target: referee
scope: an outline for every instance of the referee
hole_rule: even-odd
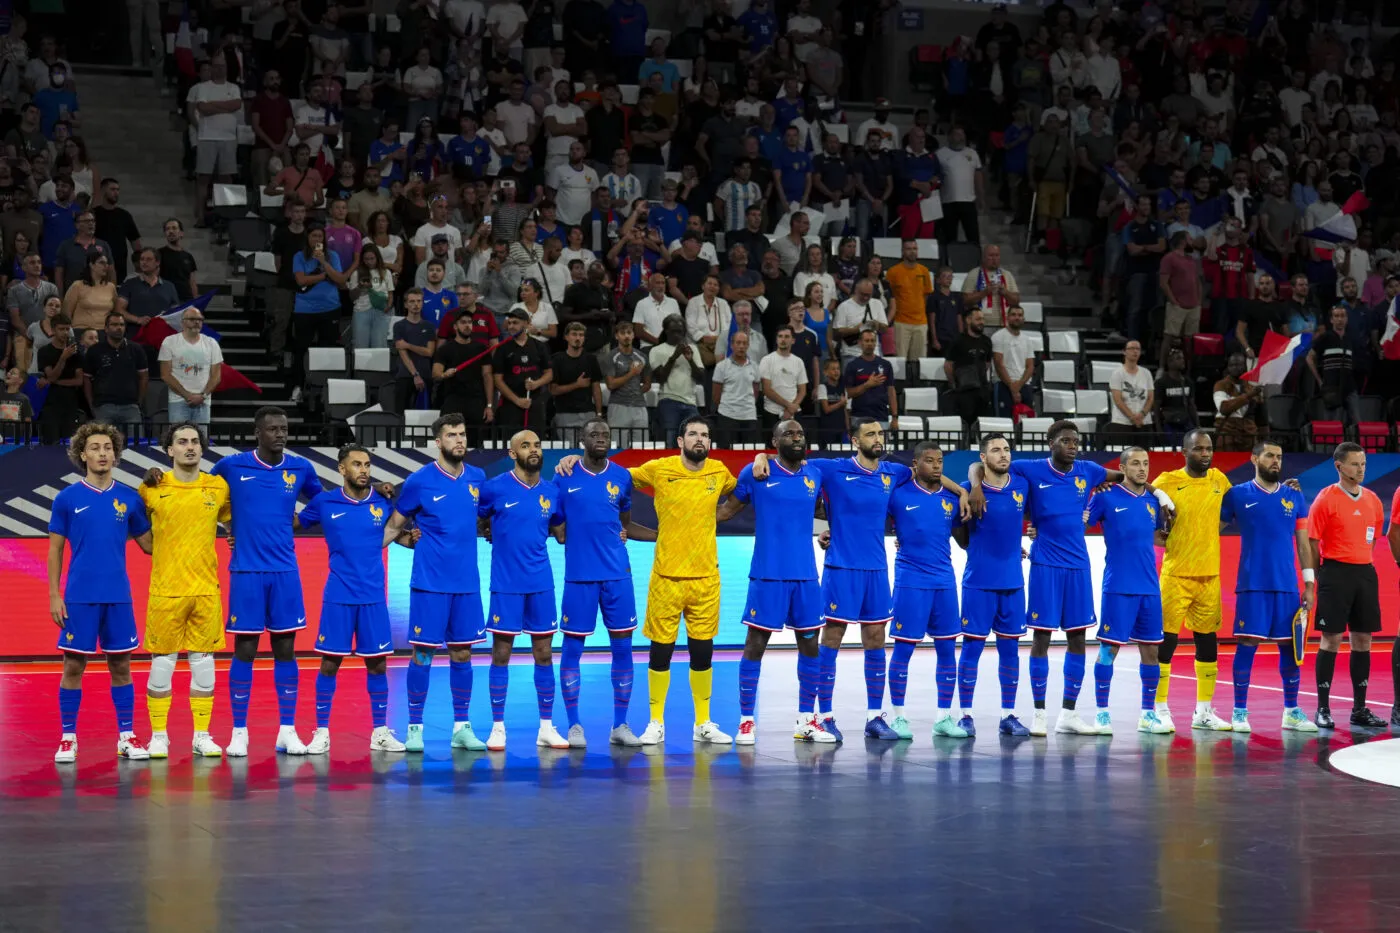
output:
[[[1371,636],[1381,628],[1378,581],[1371,554],[1383,526],[1383,508],[1377,495],[1362,486],[1366,465],[1365,451],[1357,443],[1345,442],[1335,448],[1333,457],[1339,481],[1321,491],[1310,508],[1308,531],[1318,572],[1316,628],[1322,637],[1316,663],[1318,706],[1316,721],[1319,728],[1336,728],[1328,707],[1331,685],[1343,633],[1349,633],[1351,674],[1354,702],[1350,721],[1353,726],[1383,729],[1387,724],[1368,709],[1365,702],[1371,664]]]

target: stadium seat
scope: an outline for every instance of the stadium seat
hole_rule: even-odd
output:
[[[936,239],[929,238],[925,239],[921,239],[917,241],[917,254],[919,259],[933,262],[937,262],[940,258],[938,241]]]
[[[1047,350],[1054,357],[1078,357],[1081,351],[1080,346],[1079,334],[1075,331],[1050,331],[1047,336]]]
[[[979,267],[982,259],[982,252],[980,247],[974,243],[953,242],[949,244],[948,254],[944,262],[956,272],[966,273]]]
[[[1075,414],[1089,416],[1107,415],[1111,412],[1108,392],[1098,389],[1082,389],[1075,392]]]
[[[898,418],[898,434],[902,437],[910,439],[923,439],[925,430],[924,419],[920,416],[901,413]]]
[[[900,238],[894,237],[873,238],[872,245],[872,254],[888,261],[899,261],[902,257],[902,242]]]
[[[921,412],[931,412],[936,414],[939,410],[938,389],[931,387],[919,387],[905,389],[902,410],[912,413]]]
[[[1041,379],[1043,385],[1049,387],[1073,389],[1077,383],[1075,363],[1070,360],[1047,360],[1041,363],[1042,370]]]
[[[1112,376],[1119,368],[1120,364],[1113,362],[1098,360],[1093,360],[1090,364],[1090,375],[1089,384],[1090,388],[1103,389],[1107,390]]]
[[[164,422],[168,420],[168,408],[169,388],[165,383],[159,380],[153,380],[148,383],[145,400],[145,416],[153,422]]]
[[[1270,431],[1275,434],[1288,433],[1295,433],[1300,429],[1302,415],[1300,402],[1296,395],[1279,393],[1269,396],[1266,401],[1266,412]]]
[[[403,420],[400,415],[390,412],[370,410],[361,412],[354,416],[353,432],[357,442],[369,446],[399,444],[403,436]]]
[[[1070,419],[1075,423],[1076,427],[1082,438],[1091,438],[1099,432],[1100,428],[1100,420],[1094,417],[1075,417]]]
[[[1391,426],[1385,416],[1385,400],[1378,396],[1360,396],[1357,401],[1358,415],[1358,422],[1356,426],[1357,441],[1369,452],[1378,452],[1389,451],[1391,444]]]
[[[377,392],[378,387],[393,381],[391,351],[386,347],[383,348],[361,348],[353,350],[353,375],[365,381],[371,392]]]
[[[1033,352],[1037,356],[1044,356],[1046,347],[1044,334],[1039,330],[1027,330],[1023,331],[1029,337]]]
[[[1037,330],[1043,325],[1044,319],[1043,304],[1038,301],[1022,301],[1021,304],[1024,314],[1025,323],[1029,328]]]
[[[326,383],[329,379],[345,377],[348,371],[345,349],[340,347],[315,347],[307,349],[305,387],[308,398],[308,402],[314,406],[324,399]]]
[[[364,409],[368,403],[368,392],[364,380],[333,378],[326,381],[326,404],[328,418],[333,421],[344,421],[350,416]]]
[[[893,373],[893,378],[896,383],[904,383],[908,378],[908,361],[902,357],[886,357],[887,361],[890,363]]]
[[[1044,388],[1041,393],[1041,410],[1047,414],[1064,415],[1071,415],[1075,413],[1077,401],[1075,390],[1067,390]]]
[[[1000,433],[1010,437],[1014,435],[1015,423],[1012,418],[992,417],[983,417],[978,419],[975,430],[976,440],[980,441],[980,437],[993,433]]]
[[[1223,335],[1210,333],[1198,333],[1192,336],[1191,352],[1193,361],[1198,368],[1203,367],[1215,368],[1223,365],[1226,355],[1225,341]]]
[[[959,416],[935,416],[924,419],[923,427],[927,437],[944,445],[959,445],[963,442],[964,432],[963,422]]]
[[[1023,418],[1019,423],[1019,434],[1016,445],[1020,450],[1048,450],[1047,432],[1056,419],[1054,417],[1039,417]]]
[[[947,375],[944,367],[946,360],[941,357],[922,357],[918,361],[917,381],[926,384],[938,382],[947,383]]]
[[[1306,437],[1310,450],[1315,453],[1327,453],[1338,444],[1347,439],[1343,421],[1332,420],[1319,420],[1313,419],[1306,425]]]
[[[439,410],[415,410],[403,412],[404,438],[409,441],[415,443],[431,439],[431,426],[441,414]]]

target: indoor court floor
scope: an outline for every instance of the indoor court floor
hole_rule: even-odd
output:
[[[842,652],[835,707],[848,739],[840,748],[794,745],[789,732],[795,697],[795,652],[774,650],[763,664],[756,748],[696,747],[689,741],[690,697],[678,651],[664,750],[612,750],[605,743],[612,707],[606,654],[585,660],[582,717],[593,743],[585,752],[554,752],[533,746],[537,717],[528,661],[512,670],[507,753],[450,753],[451,710],[445,666],[434,670],[424,756],[371,756],[362,667],[351,658],[339,678],[329,757],[294,759],[272,753],[276,716],[269,664],[255,674],[251,757],[193,762],[188,753],[187,673],[176,674],[169,761],[127,763],[112,756],[114,721],[101,664],[86,678],[77,766],[55,766],[57,664],[0,665],[0,723],[8,744],[0,763],[0,931],[424,930],[751,931],[861,930],[1036,931],[1400,931],[1400,790],[1340,773],[1331,754],[1386,753],[1382,734],[1281,735],[1278,677],[1271,651],[1256,663],[1251,735],[1194,732],[1154,737],[1136,733],[1136,657],[1119,658],[1113,693],[1115,736],[1012,739],[996,735],[996,654],[983,657],[975,740],[931,739],[934,653],[925,646],[913,661],[908,712],[917,730],[913,742],[887,743],[860,738],[864,694],[860,652]],[[716,659],[714,718],[729,732],[737,723],[737,655]],[[1187,726],[1195,697],[1188,647],[1172,681],[1172,705],[1177,725]],[[1391,701],[1388,652],[1376,651],[1372,709],[1386,717]],[[303,661],[298,729],[311,737],[314,661]],[[403,660],[391,662],[391,726],[404,735]],[[483,656],[478,656],[473,721],[482,737],[490,729]],[[640,653],[631,722],[639,732],[646,718],[644,658]],[[229,724],[222,670],[212,734],[226,742]],[[1216,705],[1228,713],[1232,694],[1225,655]],[[1059,649],[1051,660],[1050,707],[1059,706]],[[1019,713],[1030,719],[1023,653]],[[1400,775],[1400,752],[1371,768]],[[1303,675],[1304,707],[1311,713],[1311,664]],[[1094,701],[1090,677],[1079,706],[1090,715]],[[1338,688],[1333,710],[1349,708],[1349,689]],[[138,699],[137,734],[149,734]]]

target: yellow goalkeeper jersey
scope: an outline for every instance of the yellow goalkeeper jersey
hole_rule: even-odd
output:
[[[1188,577],[1212,577],[1220,575],[1220,509],[1223,496],[1231,485],[1225,473],[1211,467],[1203,477],[1193,478],[1183,469],[1164,472],[1151,481],[1153,486],[1163,490],[1175,504],[1176,516],[1165,546],[1165,556],[1161,572],[1163,576]]]
[[[192,483],[179,482],[171,471],[166,471],[156,487],[141,485],[139,489],[152,525],[152,567],[150,581],[150,596],[158,597],[218,595],[220,591],[215,541],[218,522],[230,520],[230,489],[223,478],[203,473]]]
[[[695,578],[717,574],[716,510],[719,500],[737,486],[736,479],[722,462],[708,458],[699,471],[688,470],[677,455],[651,461],[630,471],[635,486],[652,488],[658,518],[657,541],[653,570],[659,575],[678,578]]]

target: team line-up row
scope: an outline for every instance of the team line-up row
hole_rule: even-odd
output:
[[[1334,457],[1340,480],[1308,505],[1295,481],[1281,482],[1282,450],[1264,443],[1253,451],[1254,480],[1233,487],[1212,465],[1211,435],[1195,430],[1184,438],[1185,467],[1149,480],[1148,452],[1130,447],[1115,471],[1077,458],[1079,438],[1072,421],[1052,426],[1048,458],[1013,461],[1007,438],[987,434],[966,483],[943,476],[943,453],[933,442],[916,446],[911,467],[886,459],[880,423],[862,418],[852,425],[853,457],[809,460],[802,424],[784,420],[773,431],[774,456],[761,454],[736,477],[710,453],[709,425],[696,417],[678,428],[679,454],[627,469],[609,461],[609,426],[600,419],[583,428],[583,456],[570,455],[545,479],[541,440],[527,429],[510,440],[511,470],[492,478],[468,462],[464,419],[449,414],[433,425],[439,456],[395,490],[371,483],[371,452],[351,444],[338,454],[342,487],[325,491],[311,463],[286,451],[286,413],[266,407],[255,415],[256,449],[223,458],[203,474],[204,437],[195,424],[173,424],[164,439],[173,469],[151,471],[137,491],[112,479],[124,439],[110,426],[84,425],[71,441],[70,456],[86,476],[56,496],[50,526],[50,603],[65,661],[59,696],[63,735],[55,761],[75,761],[82,674],[91,655],[106,654],[123,758],[167,757],[172,675],[181,650],[189,657],[194,754],[246,756],[253,660],[263,631],[270,634],[280,721],[276,750],[290,754],[326,754],[337,671],[346,655],[365,659],[375,752],[422,752],[423,714],[435,653],[446,646],[454,717],[453,748],[503,750],[511,649],[521,633],[532,638],[540,747],[585,747],[578,709],[582,647],[601,616],[611,638],[614,715],[609,742],[627,746],[661,744],[673,649],[685,620],[696,742],[753,744],[760,664],[771,633],[790,627],[798,645],[796,740],[833,744],[844,738],[832,710],[837,653],[848,625],[860,626],[867,694],[865,736],[894,741],[913,737],[904,704],[914,647],[931,637],[936,651],[937,737],[964,738],[977,731],[971,711],[982,649],[996,635],[1003,735],[1046,735],[1050,632],[1067,633],[1058,733],[1111,734],[1108,706],[1114,659],[1122,645],[1138,645],[1142,708],[1138,730],[1157,734],[1175,731],[1167,702],[1172,658],[1183,623],[1193,634],[1198,692],[1192,727],[1249,732],[1247,694],[1254,655],[1262,640],[1287,642],[1314,603],[1321,637],[1315,722],[1298,708],[1299,656],[1281,647],[1285,729],[1308,732],[1332,725],[1327,693],[1340,639],[1350,632],[1355,725],[1385,726],[1364,706],[1371,634],[1381,627],[1372,550],[1384,519],[1378,498],[1364,487],[1365,451],[1344,443]],[[756,535],[743,620],[749,629],[739,668],[740,722],[733,738],[710,719],[713,644],[720,614],[716,524],[752,507]],[[306,625],[292,531],[321,526],[331,559],[317,635],[316,730],[305,744],[294,727],[299,675],[294,653],[295,634]],[[392,653],[382,550],[393,540],[411,548],[407,736],[401,742],[387,726],[387,656]],[[1236,588],[1234,707],[1229,721],[1213,711],[1220,599],[1219,534],[1232,521],[1242,537]],[[649,722],[639,737],[627,723],[633,677],[632,636],[638,617],[625,541],[657,541],[642,630],[649,640]],[[215,681],[213,657],[228,632],[235,637],[228,687],[234,729],[224,750],[208,734]],[[471,728],[472,647],[491,637],[491,733],[483,743]],[[144,643],[137,632],[124,560],[129,537],[153,558]],[[153,655],[146,696],[153,738],[136,737],[129,653],[142,644]],[[1095,716],[1087,721],[1076,709],[1086,665],[1085,632],[1096,625]],[[1016,715],[1020,636],[1033,636],[1028,671],[1034,708],[1029,728]],[[1101,525],[1107,554],[1097,619],[1084,531]],[[233,537],[227,617],[223,610],[214,540],[222,523]],[[556,684],[551,638],[564,632],[558,678],[569,723],[562,736],[552,721]],[[650,489],[658,518],[655,530],[630,520],[633,488]],[[492,539],[488,612],[483,615],[476,551],[480,533]],[[565,545],[564,592],[557,604],[546,542],[551,534]],[[820,583],[811,541],[813,515],[830,522]],[[967,550],[960,607],[950,542]],[[892,594],[883,539],[892,530],[898,545]],[[1034,528],[1028,582],[1022,574],[1022,532]],[[1159,577],[1154,547],[1166,548]]]

